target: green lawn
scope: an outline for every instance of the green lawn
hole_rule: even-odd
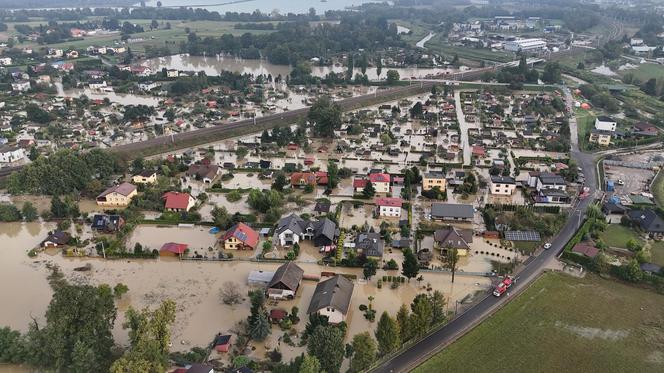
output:
[[[527,254],[534,252],[537,247],[542,243],[538,241],[537,242],[527,241],[513,241],[512,243],[514,247],[515,248],[520,250]]]
[[[588,139],[590,132],[594,126],[595,116],[590,111],[581,109],[575,109],[575,114],[577,122],[579,144],[583,145],[588,143]],[[585,148],[584,145],[580,147]]]
[[[620,75],[632,74],[641,81],[644,82],[651,78],[661,78],[664,74],[664,65],[657,64],[651,63],[646,63],[642,64],[639,64],[637,68],[633,69],[627,69],[619,71]],[[633,62],[630,63],[634,64]]]
[[[627,242],[631,239],[635,239],[640,241],[640,239],[636,233],[631,229],[622,225],[616,224],[610,224],[605,231],[600,234],[600,238],[610,247],[627,248]]]
[[[534,283],[531,288],[456,342],[415,369],[414,373],[463,372],[551,372],[555,373],[620,372],[660,372],[664,370],[664,317],[661,312],[664,307],[664,296],[642,289],[603,279],[590,274],[584,280],[557,273],[549,273]]]
[[[657,264],[661,266],[664,266],[664,241],[659,241],[661,242],[656,242],[652,244],[651,253],[651,262],[655,264]]]

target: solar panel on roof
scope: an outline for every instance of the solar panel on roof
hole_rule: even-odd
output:
[[[246,233],[241,231],[237,231],[236,233],[236,237],[241,241],[245,241],[247,238],[247,237]]]

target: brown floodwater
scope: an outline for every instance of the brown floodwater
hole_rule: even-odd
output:
[[[35,259],[27,258],[26,251],[39,243],[54,226],[50,224],[30,223],[7,223],[0,225],[0,238],[8,244],[3,247],[3,269],[0,273],[0,280],[5,284],[23,284],[23,286],[0,286],[0,296],[11,301],[5,302],[0,310],[0,324],[25,331],[32,315],[41,321],[52,293],[46,279],[47,273],[46,262],[56,263],[71,282],[97,285],[104,283],[113,286],[119,282],[126,284],[130,291],[116,303],[119,310],[113,334],[117,343],[126,345],[128,338],[127,333],[121,326],[124,320],[124,312],[130,305],[139,308],[156,306],[166,298],[177,301],[177,312],[172,331],[172,350],[179,351],[205,345],[219,332],[232,332],[240,320],[245,320],[249,313],[248,299],[235,306],[223,305],[219,291],[230,283],[244,294],[248,292],[247,277],[251,270],[275,271],[280,263],[260,263],[245,261],[223,262],[205,262],[183,261],[173,258],[162,258],[155,260],[129,260],[73,259],[42,253]],[[379,290],[375,284],[386,272],[379,270],[377,276],[370,281],[356,280],[348,319],[349,327],[348,339],[362,331],[373,331],[376,323],[365,320],[358,308],[360,304],[368,304],[368,296],[374,296],[373,306],[379,314],[384,310],[394,315],[402,303],[409,303],[428,284],[444,293],[450,304],[478,290],[487,289],[490,285],[487,278],[468,276],[457,276],[455,284],[451,284],[449,275],[440,273],[424,273],[422,283],[413,280],[393,290],[387,283]],[[189,243],[197,247],[205,247],[213,243],[216,237],[208,233],[206,228],[161,228],[153,226],[140,226],[131,237],[131,241],[139,241],[152,247],[171,240]],[[287,361],[303,352],[305,348],[288,346],[278,341],[284,332],[274,325],[270,337],[263,343],[254,343],[252,356],[262,358],[266,349],[279,347]],[[305,313],[317,283],[305,280],[295,300],[268,305],[269,309],[277,307],[289,310],[294,305],[298,305],[302,321],[295,329],[301,331],[306,323]],[[334,271],[363,277],[361,269],[323,267],[311,262],[321,256],[312,248],[303,253],[300,265],[307,274],[320,275],[322,271]],[[92,263],[92,270],[88,272],[76,272],[72,270],[83,263]],[[20,368],[2,367],[0,372],[26,372]]]

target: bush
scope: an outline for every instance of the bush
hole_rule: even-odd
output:
[[[364,304],[362,304],[359,306],[359,310],[364,312],[365,311],[369,308]]]

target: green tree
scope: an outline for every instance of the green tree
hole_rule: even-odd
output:
[[[337,163],[330,160],[328,163],[328,167],[327,171],[328,175],[328,189],[332,190],[333,189],[337,187],[339,182],[339,169]]]
[[[370,257],[364,265],[363,269],[363,273],[364,277],[368,280],[376,274],[378,266],[378,264],[376,260]]]
[[[419,271],[419,265],[417,259],[415,255],[410,248],[405,248],[403,251],[404,260],[402,266],[402,274],[410,280],[418,275]]]
[[[319,361],[315,356],[307,355],[303,355],[301,363],[299,368],[296,373],[321,373],[322,369]]]
[[[126,320],[123,327],[129,330],[130,349],[122,357],[114,362],[110,370],[113,373],[129,373],[139,371],[152,373],[163,372],[169,367],[169,357],[170,330],[175,318],[176,303],[171,300],[165,300],[157,309],[153,310],[146,308],[140,311],[130,308],[125,315]]]
[[[455,275],[457,270],[457,266],[459,259],[458,249],[448,246],[446,252],[444,264],[444,267],[450,270],[452,274],[451,282],[454,283]]]
[[[211,213],[215,225],[221,229],[227,229],[233,224],[232,219],[227,210],[225,206],[220,207],[215,205]]]
[[[375,336],[378,343],[378,350],[381,356],[388,354],[396,350],[400,344],[400,337],[399,328],[395,320],[385,311],[381,315],[375,331]]]
[[[388,85],[393,85],[397,83],[400,79],[400,77],[399,73],[395,70],[388,70],[387,73],[387,80],[386,80]]]
[[[376,354],[377,350],[375,341],[367,331],[354,336],[351,344],[354,352],[350,362],[350,368],[351,372],[362,372],[371,366],[376,359]]]
[[[271,326],[265,312],[259,312],[256,316],[253,322],[250,326],[249,332],[252,339],[258,341],[263,341],[271,332]]]
[[[560,65],[556,62],[548,62],[544,68],[544,72],[542,75],[542,80],[546,83],[552,84],[556,84],[561,81],[561,69]]]
[[[283,191],[284,187],[288,185],[289,184],[284,172],[278,172],[271,186],[271,188],[275,190],[280,192]]]
[[[363,189],[362,193],[365,198],[370,198],[374,196],[375,194],[375,189],[372,182],[368,180],[364,188]]]
[[[2,327],[0,330],[0,363],[20,364],[24,362],[28,359],[29,353],[24,336],[18,331],[13,330],[7,327]]]
[[[342,122],[341,116],[342,112],[340,106],[333,101],[327,96],[319,97],[310,108],[308,114],[308,121],[313,124],[314,135],[325,138],[334,138],[334,131],[340,129]]]
[[[445,314],[444,309],[446,302],[443,294],[440,291],[436,290],[430,296],[430,300],[432,307],[432,324],[434,325],[443,322],[446,318]]]
[[[28,334],[31,346],[49,346],[49,348],[36,349],[32,351],[31,363],[37,366],[58,371],[95,372],[107,371],[112,361],[112,348],[114,344],[112,331],[116,315],[116,311],[111,289],[107,286],[94,287],[89,285],[71,285],[64,282],[54,287],[54,293],[45,315],[46,323],[41,329],[35,323]]]
[[[38,217],[38,212],[37,210],[31,202],[27,201],[23,204],[21,211],[23,218],[24,219],[29,222],[35,221]]]
[[[418,294],[413,301],[411,305],[410,325],[414,336],[420,337],[426,334],[432,324],[433,318],[433,308],[431,302],[426,294]]]
[[[602,275],[608,274],[610,270],[611,266],[606,255],[602,252],[599,252],[591,261],[591,268],[595,271]]]
[[[338,328],[333,326],[326,326],[320,325],[316,327],[308,338],[307,345],[307,350],[308,354],[317,358],[323,371],[330,373],[338,373],[344,358],[344,354],[345,350],[342,331]]]
[[[382,61],[382,56],[378,55],[376,59],[376,69],[377,77],[381,77],[379,76],[381,75],[383,66]]]
[[[408,307],[403,303],[396,315],[396,322],[398,327],[400,339],[400,343],[405,343],[413,337],[413,331],[411,327],[410,314]]]

